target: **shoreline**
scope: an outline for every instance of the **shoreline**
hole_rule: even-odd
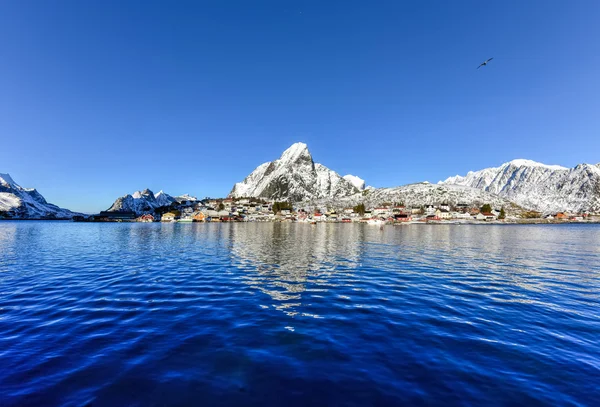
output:
[[[562,225],[585,224],[600,224],[600,220],[571,221],[567,220],[525,219],[520,220],[500,221],[462,221],[458,220],[450,221],[414,221],[398,223],[384,223],[385,226],[431,225],[443,225],[450,226],[473,225],[483,226],[500,225]],[[284,220],[241,221],[184,222],[173,221],[165,222],[141,222],[134,220],[110,221],[77,221],[70,219],[0,219],[0,222],[23,221],[63,222],[70,223],[149,223],[172,224],[211,223],[239,223],[243,224],[250,223],[292,223],[313,225],[324,224],[363,224],[369,226],[366,222],[321,221],[314,223]]]

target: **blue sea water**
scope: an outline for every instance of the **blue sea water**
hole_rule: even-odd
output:
[[[600,406],[600,227],[593,225],[494,226],[418,225],[379,228],[367,225],[250,223],[246,224],[97,224],[57,222],[0,222],[0,406],[273,406],[526,405]]]

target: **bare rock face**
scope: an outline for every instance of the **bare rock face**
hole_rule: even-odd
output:
[[[359,189],[351,182],[323,165],[314,162],[305,143],[296,143],[284,151],[280,158],[260,165],[241,182],[235,184],[229,195],[231,197],[258,197],[279,200],[290,200],[295,202],[326,198],[344,197],[358,193]]]

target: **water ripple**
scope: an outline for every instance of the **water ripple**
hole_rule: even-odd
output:
[[[367,225],[239,224],[86,224],[39,222],[0,222],[0,406],[229,405],[478,405],[598,405],[600,376],[600,226],[412,226],[373,228]]]

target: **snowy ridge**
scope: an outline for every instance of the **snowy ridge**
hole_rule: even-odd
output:
[[[352,195],[359,191],[354,184],[323,165],[314,162],[305,143],[296,143],[283,152],[280,158],[271,162],[264,163],[259,166],[241,182],[235,184],[229,195],[231,197],[259,197],[280,200],[302,201],[309,199],[331,198]]]
[[[0,173],[0,211],[6,217],[14,219],[39,219],[43,218],[64,219],[71,219],[76,215],[82,215],[59,207],[53,204],[48,203],[42,195],[34,189],[23,188],[15,182],[9,174],[4,174]]]
[[[349,207],[362,203],[367,207],[375,207],[380,206],[384,203],[400,203],[407,207],[421,207],[425,205],[433,205],[448,204],[452,206],[459,204],[467,204],[473,207],[479,207],[486,203],[497,209],[504,207],[508,214],[522,210],[518,206],[508,200],[487,192],[474,188],[455,185],[438,185],[423,182],[390,188],[367,189],[365,193],[360,193],[355,195],[334,200],[320,200],[306,203],[325,206],[338,209]]]
[[[181,196],[173,197],[163,192],[162,190],[155,194],[150,189],[146,189],[142,191],[137,191],[132,194],[125,195],[117,199],[107,211],[112,212],[134,212],[138,215],[153,213],[157,208],[170,205],[175,202],[192,201],[197,201],[197,198],[186,194]]]
[[[514,202],[523,207],[544,212],[556,212],[560,211],[577,212],[589,211],[594,212],[600,211],[600,165],[580,164],[573,168],[568,168],[556,165],[547,165],[528,160],[519,159],[505,163],[498,167],[485,169],[474,172],[470,172],[465,176],[453,176],[438,184],[468,186],[492,193]]]

